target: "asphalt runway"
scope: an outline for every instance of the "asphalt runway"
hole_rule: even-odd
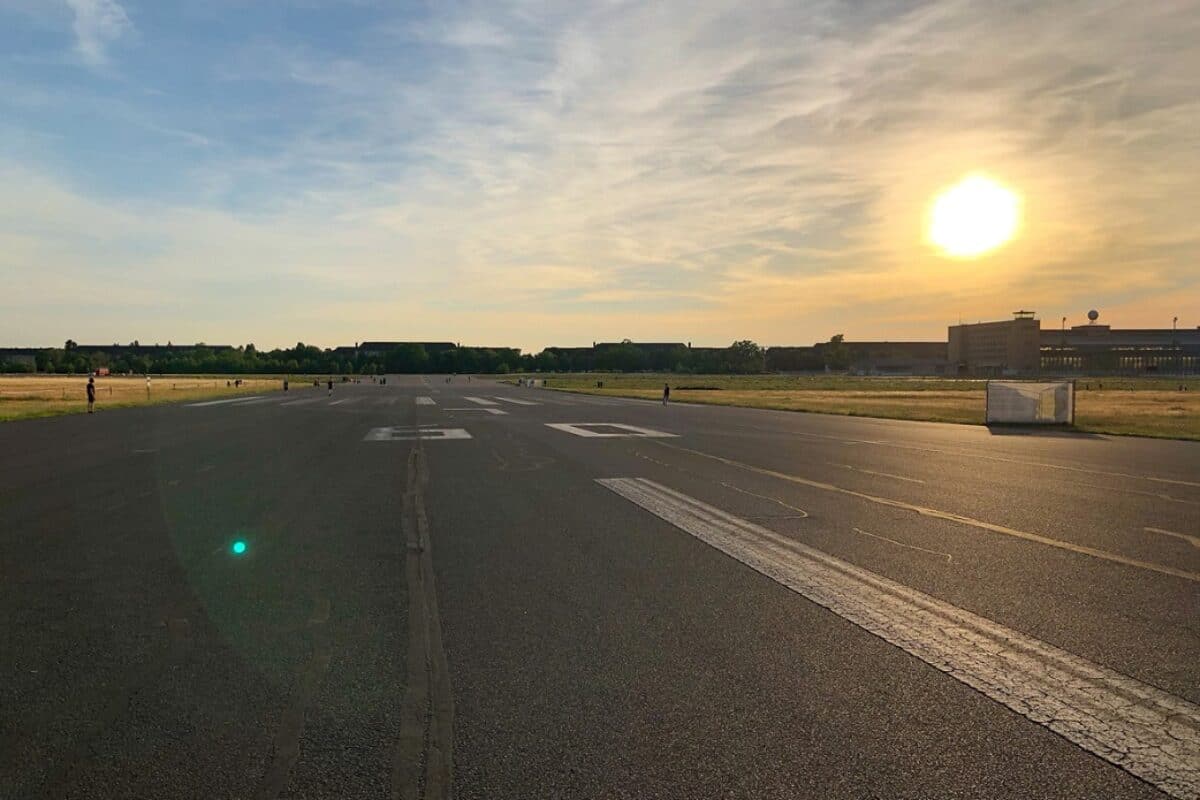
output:
[[[295,388],[254,398],[0,424],[0,798],[1200,798],[1200,443],[877,420],[591,397],[458,377],[393,376],[387,383]]]

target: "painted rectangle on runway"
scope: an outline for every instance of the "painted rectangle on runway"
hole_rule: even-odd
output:
[[[392,426],[371,429],[362,441],[407,441],[419,439],[424,440],[460,440],[472,438],[469,432],[460,428],[444,428]]]
[[[508,412],[497,408],[475,408],[443,408],[444,411],[449,413],[458,412],[467,412],[486,413],[494,415],[507,415]]]
[[[495,399],[500,401],[518,405],[530,406],[541,405],[537,402],[512,398],[499,396],[495,396]]]
[[[482,406],[494,406],[498,404],[485,398],[469,396],[465,396],[464,399]]]
[[[638,478],[597,479],[601,485],[756,571],[969,686],[1020,715],[1051,730],[1076,745],[1124,769],[1177,798],[1200,798],[1200,706],[840,559],[649,480]]]
[[[417,396],[416,399],[416,405],[426,405],[431,406],[436,404],[432,397],[426,396]]]
[[[282,402],[281,407],[305,405],[318,402],[323,398],[312,398],[308,399],[304,399],[283,403]]]
[[[581,437],[594,438],[677,438],[676,434],[620,423],[593,423],[545,423],[549,427]]]
[[[260,399],[263,396],[249,396],[247,397],[241,397],[194,403],[186,404],[190,407],[203,407],[230,404]]]

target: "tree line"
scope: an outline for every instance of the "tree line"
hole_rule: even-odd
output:
[[[739,340],[724,348],[693,348],[685,346],[644,346],[625,339],[622,343],[586,348],[547,348],[536,354],[523,354],[515,348],[454,347],[431,352],[419,343],[400,344],[381,353],[321,348],[299,342],[295,347],[261,351],[252,344],[230,348],[211,348],[201,345],[181,347],[142,347],[137,343],[107,351],[82,351],[69,339],[62,348],[46,348],[35,353],[36,366],[0,361],[0,372],[86,373],[107,367],[112,373],[157,374],[315,374],[460,373],[505,374],[512,372],[655,371],[698,374],[757,373],[768,371],[843,370],[851,360],[841,334],[814,348],[777,348],[769,352],[751,340]]]

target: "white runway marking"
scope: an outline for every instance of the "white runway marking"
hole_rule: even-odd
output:
[[[495,406],[496,403],[485,398],[469,396],[464,396],[464,399],[482,406]]]
[[[436,403],[432,397],[426,396],[418,396],[415,401],[416,405],[436,405]]]
[[[1188,542],[1194,547],[1200,548],[1200,537],[1191,535],[1153,527],[1144,527],[1145,531],[1159,534],[1180,539]]]
[[[620,423],[545,423],[549,427],[581,437],[594,438],[676,438],[678,435]],[[614,430],[592,430],[595,428],[616,429]]]
[[[495,399],[504,402],[525,406],[531,406],[540,405],[540,403],[532,401],[522,400],[507,397],[495,396]]]
[[[1178,798],[1200,798],[1200,706],[839,559],[646,479],[598,479],[600,484],[718,550],[967,685],[1008,708]]]
[[[371,429],[362,441],[406,441],[418,439],[425,440],[460,440],[472,438],[469,432],[460,428],[437,428],[421,427],[417,428],[405,427],[384,427]]]
[[[854,497],[881,505],[908,510],[926,516],[1037,543],[1091,557],[1176,577],[1195,582],[1200,582],[1200,573],[1194,572],[1123,556],[1118,554],[1000,525],[954,513],[858,491],[823,482],[788,474],[700,451],[660,442],[662,446],[712,460],[752,472],[813,488]]]
[[[310,399],[304,399],[283,403],[282,402],[281,407],[285,407],[309,404],[319,402],[322,398],[312,398]]]
[[[250,400],[237,404],[237,407],[249,406],[275,402],[280,398],[275,397],[264,397]]]
[[[188,404],[188,407],[203,407],[243,402],[250,400],[258,399],[262,396],[252,396],[248,397],[242,397],[202,402]]]
[[[327,405],[334,406],[339,405],[347,402],[350,398],[345,399],[341,399],[332,401]]]
[[[925,484],[924,480],[899,475],[890,473],[871,470],[844,464],[829,462],[831,466],[841,467],[850,470],[872,475],[921,484]]]
[[[447,412],[465,412],[488,413],[494,415],[507,415],[508,412],[500,409],[492,408],[444,408],[443,410]]]
[[[1196,481],[1126,473],[1099,469],[986,454],[975,451],[929,447],[887,440],[874,440],[856,439],[823,434],[795,431],[773,431],[773,433],[829,440],[853,444],[867,444],[918,451],[973,458],[1080,473],[1195,487],[1200,487],[1200,481]]]

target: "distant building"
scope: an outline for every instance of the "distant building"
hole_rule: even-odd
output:
[[[38,348],[0,348],[0,364],[8,363],[32,368],[36,368],[36,356],[40,349]]]
[[[1038,373],[1040,366],[1041,329],[1033,311],[1017,311],[1012,320],[950,326],[948,330],[948,346],[947,355],[951,370],[959,374],[992,376]]]
[[[1100,324],[1084,324],[1060,330],[1042,329],[1040,336],[1040,368],[1043,373],[1096,375],[1109,373],[1124,374],[1200,374],[1200,328],[1179,330],[1165,329],[1116,329]]]
[[[453,342],[414,342],[392,341],[365,341],[358,344],[357,351],[363,355],[370,356],[381,356],[398,347],[408,345],[418,345],[424,348],[425,352],[430,356],[446,351],[456,349],[457,345]]]

